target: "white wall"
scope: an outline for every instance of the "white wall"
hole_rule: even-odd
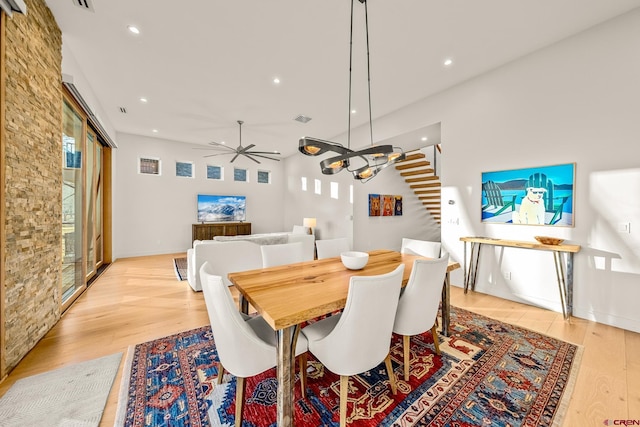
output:
[[[350,186],[355,183],[345,171],[335,175],[323,175],[319,167],[320,157],[310,157],[297,153],[285,159],[285,174],[287,182],[285,193],[285,208],[284,212],[286,228],[291,228],[294,224],[301,225],[304,217],[314,217],[318,221],[315,231],[317,239],[328,239],[342,237],[352,237],[352,205],[350,201]],[[330,197],[330,182],[338,182],[339,189],[338,200]],[[314,190],[314,183],[317,178],[321,183],[321,195],[316,194]],[[301,191],[301,177],[307,177],[307,191]]]
[[[285,160],[285,174],[287,178],[285,223],[288,227],[293,224],[301,224],[304,217],[317,217],[316,235],[318,239],[327,239],[341,237],[350,237],[353,250],[393,249],[399,251],[402,237],[407,237],[440,241],[439,226],[432,218],[398,172],[390,168],[382,172],[370,181],[364,184],[353,179],[352,174],[346,171],[333,175],[322,175],[319,163],[328,156],[309,157],[298,153]],[[403,215],[395,217],[368,217],[368,198],[369,194],[403,195]],[[338,182],[340,190],[338,199],[332,199],[329,194],[330,182]],[[314,179],[321,180],[322,195],[314,194]],[[307,177],[308,188],[306,192],[300,190],[302,177]],[[353,205],[350,201],[350,187],[353,188]]]
[[[574,311],[576,316],[640,332],[640,313],[636,305],[640,297],[640,203],[636,200],[640,184],[640,152],[638,141],[640,130],[640,9],[627,14],[401,110],[376,122],[376,130],[415,128],[425,123],[441,122],[443,148],[443,245],[453,256],[463,261],[463,245],[458,239],[463,236],[485,236],[532,241],[534,235],[553,235],[583,246],[575,258]],[[576,162],[575,228],[564,227],[481,224],[481,172],[558,164]],[[511,248],[483,251],[477,291],[560,310],[552,253]],[[616,229],[621,222],[631,222],[631,233],[620,233]],[[453,284],[462,285],[462,275],[459,271],[453,278]],[[502,271],[511,272],[511,280],[504,280]]]
[[[417,197],[397,171],[389,167],[365,184],[355,182],[354,195],[354,241],[357,249],[366,251],[384,248],[400,251],[402,238],[405,237],[425,240],[440,241],[440,228]],[[400,195],[403,199],[403,216],[368,216],[368,210],[369,194],[392,195]]]
[[[62,62],[62,73],[71,76],[74,84],[108,135],[116,142],[116,133],[108,117],[104,112],[104,110],[76,60],[73,54],[69,48],[66,39],[67,36],[64,33],[62,37],[63,41],[62,52],[63,57]]]
[[[241,156],[232,164],[228,163],[232,156],[218,157],[214,160],[202,158],[207,152],[193,150],[196,145],[134,135],[118,133],[119,148],[114,151],[113,226],[113,248],[114,258],[170,253],[184,252],[191,246],[192,224],[196,222],[196,197],[198,193],[213,194],[247,195],[247,222],[252,222],[252,233],[259,233],[283,231],[284,180],[282,162],[266,160],[259,165]],[[142,157],[161,158],[162,176],[142,175],[138,173],[138,158]],[[194,161],[195,178],[175,177],[175,161]],[[224,166],[224,181],[206,180],[206,163]],[[249,169],[249,182],[233,182],[233,166]],[[257,184],[256,179],[257,169],[271,171],[272,184]]]

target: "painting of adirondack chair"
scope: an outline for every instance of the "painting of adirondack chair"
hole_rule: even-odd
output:
[[[531,225],[573,226],[574,216],[575,163],[557,165],[497,171],[482,173],[482,223],[503,223]]]
[[[515,211],[515,203],[516,195],[510,196],[503,196],[499,185],[492,181],[483,182],[483,189],[487,203],[482,208],[483,211],[491,207],[492,206],[499,209],[494,214],[495,216],[499,215],[511,207],[511,211]]]
[[[551,212],[554,214],[548,224],[555,224],[562,218],[564,205],[570,197],[567,196],[554,197],[554,185],[551,179],[548,179],[544,173],[537,172],[530,176],[527,182],[527,188],[542,188],[546,190],[543,194],[544,205],[546,212]]]

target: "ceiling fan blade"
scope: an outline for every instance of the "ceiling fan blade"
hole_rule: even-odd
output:
[[[223,150],[222,147],[211,147],[207,148],[192,148],[192,149],[197,150],[201,150],[214,151],[212,150],[221,151],[225,151],[227,150]],[[231,150],[232,153],[235,150]]]
[[[274,155],[281,155],[281,153],[276,151],[251,151],[252,154],[257,154]]]
[[[237,152],[242,153],[246,152],[252,148],[255,147],[255,144],[250,144],[249,146],[245,147],[238,147]]]
[[[257,154],[254,152],[250,153],[247,153],[252,156],[253,156],[267,159],[276,161],[280,161],[281,159],[271,157],[259,154]],[[247,155],[246,153],[245,155]]]
[[[209,145],[218,146],[231,149],[233,148],[229,147],[225,144],[220,143],[213,141],[212,141],[208,143]]]
[[[242,153],[244,156],[255,162],[259,164],[261,164],[261,162],[256,159],[255,159],[250,155],[246,153]]]
[[[240,154],[238,153],[236,153],[232,159],[231,158],[230,163],[233,163],[237,158]]]

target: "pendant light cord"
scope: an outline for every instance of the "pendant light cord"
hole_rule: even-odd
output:
[[[353,31],[354,9],[354,0],[351,0],[351,11],[350,34],[349,61],[349,79],[348,84],[349,88],[348,92],[348,141],[347,148],[351,149],[350,148],[351,128],[351,117],[352,87],[352,76],[353,38]]]
[[[371,90],[370,66],[369,43],[368,18],[368,11],[367,0],[364,0],[365,12],[365,25],[366,39],[367,61],[367,67],[368,89],[368,100],[369,116],[370,138],[371,145],[373,146],[372,116]]]
[[[364,3],[365,11],[365,29],[366,43],[367,65],[367,79],[368,101],[369,126],[370,132],[370,143],[373,147],[372,113],[371,92],[370,54],[369,42],[368,19],[368,7],[367,0],[361,1]],[[350,34],[349,63],[349,70],[348,119],[348,142],[347,146],[350,150],[351,130],[352,86],[352,73],[353,51],[353,33],[354,11],[354,0],[351,0],[351,11]]]

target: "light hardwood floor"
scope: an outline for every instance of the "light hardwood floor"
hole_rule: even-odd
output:
[[[193,292],[186,282],[177,281],[173,271],[172,258],[181,254],[119,259],[80,297],[55,326],[20,363],[0,385],[0,397],[16,380],[63,366],[123,351],[123,363],[129,346],[207,324],[208,319],[202,294]],[[571,322],[565,322],[561,314],[473,292],[465,295],[460,288],[453,286],[451,304],[500,320],[532,329],[583,346],[584,350],[580,370],[564,424],[571,427],[602,426],[605,420],[640,420],[640,334],[572,317]],[[121,377],[118,373],[100,426],[113,426]]]

